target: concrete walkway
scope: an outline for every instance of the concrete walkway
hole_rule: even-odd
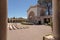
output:
[[[40,25],[21,25],[21,23],[19,27],[29,27],[27,28],[23,29],[25,28],[20,29],[12,30],[7,29],[7,40],[43,40],[43,36],[47,35],[52,33],[52,30],[50,26]]]

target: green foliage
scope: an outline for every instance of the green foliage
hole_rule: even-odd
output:
[[[50,23],[47,24],[50,26],[51,26],[53,32],[53,25],[52,18],[50,18]]]
[[[14,18],[8,18],[8,22],[11,22],[9,23],[14,22],[19,22],[17,23],[25,22],[28,20],[23,18],[18,18],[12,17]]]
[[[21,22],[21,24],[26,25],[33,25],[33,23],[27,22]]]
[[[46,7],[48,12],[48,15],[50,15],[50,10],[52,7],[52,0],[38,0],[38,3],[42,6]]]
[[[22,22],[26,22],[26,19],[22,18],[20,20],[20,18],[16,21],[21,23]]]

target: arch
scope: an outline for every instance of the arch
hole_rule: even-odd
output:
[[[45,11],[46,9],[45,8],[41,8],[40,12],[40,16],[44,16],[45,15]]]
[[[35,13],[32,11],[31,11],[28,16],[29,21],[30,20],[34,20],[35,18]]]

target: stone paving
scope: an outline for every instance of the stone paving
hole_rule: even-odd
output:
[[[16,23],[16,24],[13,23],[8,23],[8,25],[15,25],[16,27],[13,26],[13,27],[12,26],[10,26],[10,28],[12,28],[10,31],[9,26],[7,27],[7,40],[43,40],[43,36],[48,35],[48,34],[52,34],[52,30],[50,26],[46,26],[46,25],[23,25],[19,23]],[[13,28],[14,27],[14,28]]]

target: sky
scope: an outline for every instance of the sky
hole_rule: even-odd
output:
[[[9,18],[16,17],[17,18],[21,17],[26,18],[27,16],[27,12],[28,8],[32,5],[36,5],[37,4],[37,0],[8,0],[8,16]]]

